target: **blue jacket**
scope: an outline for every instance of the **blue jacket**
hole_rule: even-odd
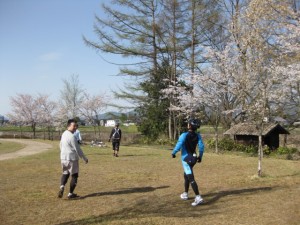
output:
[[[188,152],[185,145],[186,135],[187,137],[188,132],[185,132],[181,134],[175,147],[172,153],[174,155],[179,151],[181,150],[181,158],[183,161],[188,154]],[[199,154],[200,158],[202,158],[204,151],[204,143],[203,143],[201,135],[198,133],[197,132],[198,138],[198,142]]]

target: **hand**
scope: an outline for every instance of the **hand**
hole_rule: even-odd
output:
[[[202,160],[202,159],[199,155],[199,157],[197,157],[197,161],[199,164]]]
[[[86,164],[88,163],[88,159],[86,157],[84,160]]]
[[[176,155],[174,154],[172,154],[172,158],[176,158]]]

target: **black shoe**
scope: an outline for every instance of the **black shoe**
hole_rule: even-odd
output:
[[[119,157],[117,153],[115,156],[118,157]]]
[[[63,186],[62,189],[61,187],[58,193],[58,198],[62,198],[63,196],[64,190]]]
[[[72,199],[80,197],[80,196],[74,193],[72,193],[68,195],[68,199]]]

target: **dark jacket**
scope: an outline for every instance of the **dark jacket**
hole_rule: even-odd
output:
[[[113,128],[111,132],[110,137],[109,139],[113,141],[114,142],[120,142],[122,136],[122,132],[120,128]]]

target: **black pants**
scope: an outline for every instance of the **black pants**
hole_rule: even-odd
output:
[[[188,176],[185,172],[184,175],[184,184],[185,192],[188,192],[189,190],[189,185],[191,184],[193,190],[195,194],[195,195],[199,195],[199,191],[198,186],[194,178],[193,167],[195,165],[190,165],[190,166],[192,173],[193,174],[188,174]]]
[[[78,173],[73,174],[71,176],[72,178],[70,184],[70,193],[73,193],[77,185],[78,177]],[[70,174],[63,174],[61,178],[61,185],[65,186],[69,178]]]
[[[119,151],[120,142],[117,142],[113,141],[112,144],[113,150],[115,151]]]

